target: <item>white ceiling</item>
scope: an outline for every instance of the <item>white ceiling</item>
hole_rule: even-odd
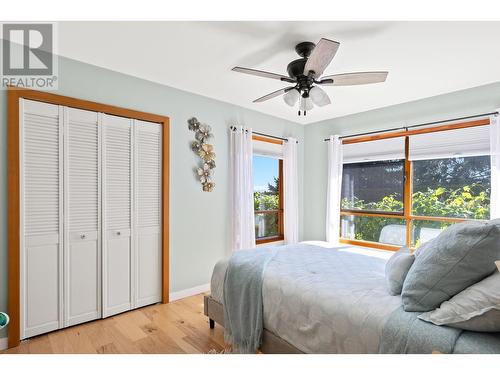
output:
[[[59,53],[64,56],[248,108],[293,121],[305,124],[490,83],[500,81],[500,49],[498,45],[500,22],[400,22],[332,21],[328,22],[309,21],[305,22],[60,22],[59,27]],[[307,117],[298,117],[296,109],[288,107],[280,97],[255,105],[252,100],[288,85],[274,80],[237,73],[230,70],[235,65],[259,69],[286,75],[286,64],[299,57],[294,51],[295,44],[302,41],[318,41],[322,36],[341,43],[338,53],[324,74],[377,70],[389,70],[389,76],[385,83],[363,86],[339,87],[325,87],[332,100],[331,105],[308,112]]]

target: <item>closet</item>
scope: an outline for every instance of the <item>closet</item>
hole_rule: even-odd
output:
[[[20,339],[26,338],[61,328],[113,315],[135,308],[162,301],[162,187],[162,124],[26,99],[19,99],[20,246]]]

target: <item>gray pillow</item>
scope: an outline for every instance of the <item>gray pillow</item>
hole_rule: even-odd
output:
[[[437,325],[445,325],[466,330],[486,332],[500,332],[500,272],[496,271],[492,275],[473,285],[456,295],[449,300],[442,303],[440,307],[435,310],[419,315],[419,318]]]
[[[420,247],[419,247],[413,251],[413,255],[416,257],[417,257],[425,250],[428,245],[429,247],[432,240],[424,242]]]
[[[397,295],[401,294],[403,284],[409,270],[413,263],[415,259],[414,255],[412,254],[406,246],[404,246],[398,251],[393,254],[390,258],[386,264],[385,271],[385,276],[387,288],[391,295]]]
[[[439,236],[426,243],[425,248],[419,253],[405,279],[402,291],[403,306],[405,311],[419,311],[426,312],[434,309],[442,303],[461,291],[492,273],[496,268],[494,262],[500,258],[500,219],[490,221],[472,222],[465,222],[453,225],[444,230]]]

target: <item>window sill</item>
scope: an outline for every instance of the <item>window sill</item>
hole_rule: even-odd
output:
[[[375,242],[360,240],[353,240],[342,238],[340,238],[339,242],[343,244],[346,244],[359,246],[366,247],[383,250],[394,251],[398,251],[401,247],[402,246],[385,244]]]
[[[284,240],[284,236],[282,235],[278,236],[268,237],[257,239],[256,240],[256,245],[258,245],[270,243],[275,242],[279,242]]]

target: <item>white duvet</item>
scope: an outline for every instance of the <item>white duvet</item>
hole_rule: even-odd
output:
[[[382,330],[391,313],[401,305],[401,297],[388,295],[385,285],[384,271],[385,263],[392,253],[347,246],[329,248],[326,244],[317,242],[283,246],[267,267],[264,275],[263,286],[264,327],[304,352],[309,353],[377,353]],[[212,297],[218,301],[222,301],[223,282],[228,259],[218,262],[212,275],[211,291]]]

